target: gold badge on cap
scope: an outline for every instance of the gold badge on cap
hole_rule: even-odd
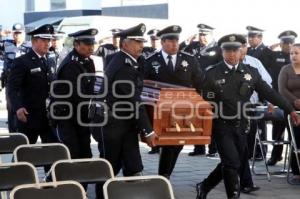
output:
[[[21,25],[20,24],[16,24],[15,27],[17,29],[21,29]]]
[[[200,28],[204,29],[202,28],[204,28],[206,27],[202,24],[201,23]]]
[[[96,30],[92,30],[91,34],[94,35],[98,32]]]
[[[234,35],[229,37],[229,41],[234,42],[232,41],[236,41],[236,37]]]
[[[177,26],[173,26],[173,31],[178,31],[179,27]]]
[[[143,34],[146,30],[146,26],[144,25],[142,25],[140,31],[141,29],[141,31]]]
[[[244,75],[244,79],[248,81],[250,81],[252,78],[252,76],[248,73]]]

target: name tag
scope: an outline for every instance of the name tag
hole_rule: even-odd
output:
[[[38,68],[34,68],[29,71],[32,73],[41,72],[41,68],[39,66]]]
[[[276,61],[279,62],[285,62],[285,59],[283,58],[277,58]]]

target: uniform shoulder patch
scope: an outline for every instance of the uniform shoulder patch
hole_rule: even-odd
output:
[[[214,65],[210,65],[204,69],[206,70],[204,71],[208,71],[214,68],[216,66]]]
[[[180,53],[193,57],[193,55],[185,51],[180,51]]]
[[[159,52],[155,51],[154,52],[148,55],[145,59],[147,60],[152,57],[158,53]]]

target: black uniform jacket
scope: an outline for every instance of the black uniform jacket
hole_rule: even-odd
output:
[[[217,105],[219,116],[222,114],[221,119],[227,119],[222,116],[234,116],[230,119],[243,119],[243,117],[239,118],[238,109],[244,110],[243,105],[248,102],[254,90],[257,92],[270,102],[280,107],[289,113],[293,110],[292,106],[274,90],[268,86],[268,85],[261,77],[257,70],[249,65],[239,64],[236,70],[230,70],[224,61],[223,61],[211,67],[206,73],[204,84],[204,97],[209,101],[215,102]]]
[[[82,57],[74,48],[65,58],[60,65],[57,72],[57,80],[65,80],[69,81],[72,85],[71,93],[72,93],[70,97],[59,99],[55,99],[55,101],[60,101],[71,102],[73,109],[73,116],[75,120],[78,114],[77,109],[78,105],[82,102],[87,103],[87,105],[82,106],[80,110],[80,117],[82,122],[88,122],[88,103],[90,100],[90,96],[84,96],[80,95],[78,90],[85,95],[93,95],[94,91],[95,67],[92,59]],[[54,85],[54,93],[57,95],[65,95],[70,92],[70,87],[66,84],[61,84],[59,83]],[[86,77],[81,75],[90,73]],[[59,110],[63,112],[65,110]],[[65,115],[64,113],[61,114]]]
[[[46,99],[49,95],[49,91],[52,74],[51,65],[45,66],[40,59],[36,53],[31,49],[28,53],[19,57],[14,60],[11,72],[8,80],[9,82],[8,94],[11,101],[13,110],[16,111],[21,107],[25,107],[29,113],[33,111],[40,111],[42,112],[46,110]]]
[[[145,107],[138,104],[141,102],[141,94],[143,87],[143,76],[144,69],[143,67],[144,61],[142,55],[137,62],[125,53],[122,51],[116,53],[110,62],[106,69],[105,74],[108,80],[108,94],[106,99],[108,104],[112,111],[113,111],[119,116],[127,117],[131,120],[132,119],[136,120],[138,129],[145,134],[149,134],[153,130],[148,117]],[[131,105],[134,110],[126,111],[119,111],[116,109],[121,108],[128,109]],[[115,85],[114,89],[113,86],[117,81],[121,81]],[[118,105],[114,107],[116,103],[123,103]]]

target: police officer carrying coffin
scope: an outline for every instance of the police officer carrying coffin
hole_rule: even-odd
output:
[[[263,57],[262,61],[265,65],[272,78],[272,85],[275,90],[278,91],[278,78],[281,68],[286,65],[290,63],[290,50],[294,42],[297,35],[294,31],[288,30],[279,34],[278,38],[280,39],[280,44],[281,51],[273,51],[268,48],[264,50],[266,55]],[[283,112],[279,109],[276,109],[274,114],[278,117],[272,121],[273,126],[272,131],[272,139],[278,141],[282,141],[284,137],[284,133],[286,125]],[[275,164],[282,159],[283,145],[274,145],[272,152],[271,157],[268,161],[267,164],[271,166]]]
[[[46,110],[46,100],[49,96],[50,83],[52,75],[51,67],[48,62],[46,55],[50,46],[50,41],[54,32],[53,25],[46,24],[26,34],[31,36],[32,47],[28,53],[19,57],[14,60],[8,80],[8,96],[11,101],[12,109],[16,114],[17,118],[17,130],[20,132],[25,134],[29,139],[30,143],[36,143],[39,135],[43,143],[51,142],[55,142],[56,138],[51,131],[48,121]]]
[[[81,30],[77,32],[69,34],[69,36],[74,38],[73,44],[74,46],[73,50],[67,55],[60,65],[57,72],[57,82],[53,85],[54,89],[54,93],[56,96],[61,95],[70,95],[67,97],[54,97],[54,101],[59,104],[54,106],[54,115],[62,118],[57,120],[57,133],[59,140],[65,144],[69,148],[72,158],[91,158],[92,154],[90,146],[90,133],[87,125],[89,121],[88,118],[88,108],[87,106],[90,99],[89,96],[93,95],[95,67],[93,61],[90,57],[94,52],[95,36],[99,31],[96,29],[88,29],[84,30]],[[58,81],[66,81],[70,83],[61,83]],[[62,104],[64,103],[68,103],[69,107]],[[70,113],[71,117],[67,117]]]
[[[204,93],[204,97],[208,100],[214,102],[216,112],[217,118],[213,120],[215,139],[221,161],[210,175],[201,183],[197,184],[197,199],[205,199],[209,191],[213,189],[223,178],[227,195],[227,198],[239,198],[240,192],[239,173],[245,168],[249,168],[249,164],[247,154],[247,144],[245,129],[245,119],[246,115],[244,113],[247,109],[247,104],[254,90],[271,102],[283,108],[286,112],[290,114],[294,122],[300,124],[300,119],[290,104],[264,82],[256,69],[248,65],[245,65],[239,62],[241,53],[240,48],[244,37],[240,35],[231,34],[222,37],[218,42],[221,47],[224,60],[217,64],[207,71],[203,87]]]
[[[13,38],[12,40],[5,40],[0,42],[0,51],[4,58],[4,67],[1,75],[1,79],[2,87],[8,86],[7,85],[8,77],[10,73],[12,65],[14,59],[26,53],[30,50],[31,46],[32,45],[28,42],[24,41],[25,37],[24,27],[23,24],[18,23],[14,24],[12,28]],[[7,89],[6,90],[6,100],[7,104],[8,120],[8,128],[9,132],[16,132],[16,117],[12,110],[11,105],[10,99],[8,98]]]
[[[157,33],[157,36],[161,38],[162,51],[157,52],[148,58],[147,58],[146,62],[145,75],[145,79],[148,79],[167,83],[196,88],[196,89],[200,94],[200,88],[202,79],[202,74],[200,66],[196,58],[190,54],[184,52],[180,52],[178,43],[179,35],[182,30],[180,26],[174,25],[165,28]],[[179,154],[183,147],[184,146],[162,146],[159,163],[159,174],[169,178],[174,168]]]
[[[196,57],[202,69],[205,70],[208,66],[216,64],[222,60],[222,56],[219,48],[216,41],[212,38],[214,28],[205,24],[198,24],[199,31],[198,36],[199,34],[199,41],[194,41],[184,48],[184,51],[188,52]],[[205,145],[195,145],[194,151],[189,153],[189,156],[202,155],[206,154],[205,153]],[[213,140],[212,142],[209,146],[209,151],[207,156],[212,157],[216,156],[216,147]]]
[[[121,50],[115,54],[107,67],[105,73],[108,83],[108,93],[106,97],[106,102],[110,112],[108,122],[99,133],[101,134],[102,144],[98,145],[101,157],[105,158],[112,164],[115,176],[117,175],[122,167],[124,176],[128,176],[141,175],[143,168],[142,160],[139,149],[139,142],[138,135],[140,131],[143,134],[149,146],[154,146],[153,142],[156,136],[155,132],[153,130],[144,106],[140,104],[141,100],[141,94],[143,86],[143,74],[144,70],[143,66],[144,60],[142,56],[143,44],[146,40],[142,37],[146,29],[145,24],[141,24],[117,33],[117,36],[120,36]]]

